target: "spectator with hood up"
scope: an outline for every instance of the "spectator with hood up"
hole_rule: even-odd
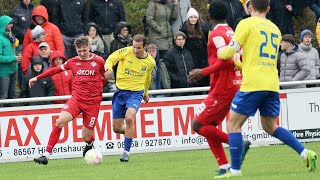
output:
[[[51,78],[53,82],[55,89],[55,96],[58,96],[71,95],[72,89],[72,85],[73,75],[71,70],[66,70],[68,71],[64,71],[52,76]],[[67,60],[64,54],[60,51],[53,51],[50,55],[51,67],[55,67],[60,66],[67,61]],[[67,102],[67,100],[59,100],[52,103],[57,104],[63,104]]]
[[[23,43],[23,48],[24,48],[30,43],[33,41],[32,38],[31,30],[37,25],[39,25],[44,29],[46,38],[45,39],[45,43],[46,41],[49,45],[51,50],[60,50],[62,53],[65,50],[63,42],[62,35],[58,27],[50,22],[49,22],[47,10],[44,6],[40,5],[33,10],[31,21],[32,21],[31,27],[26,31],[26,32]]]
[[[54,85],[51,78],[44,78],[40,80],[38,80],[30,89],[29,84],[29,80],[34,77],[44,72],[44,64],[42,60],[38,55],[31,60],[31,72],[28,72],[24,79],[24,83],[22,85],[21,89],[20,98],[41,97],[54,96],[55,94],[55,90]],[[50,104],[53,102],[33,102],[26,104],[27,105],[37,105]]]

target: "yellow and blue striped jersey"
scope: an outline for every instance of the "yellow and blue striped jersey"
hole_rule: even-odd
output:
[[[151,73],[155,66],[155,60],[149,55],[145,51],[146,58],[142,59],[137,58],[134,54],[132,46],[120,49],[111,54],[106,61],[105,65],[107,69],[112,71],[112,67],[117,63],[118,63],[116,78],[116,86],[121,90],[126,90],[137,91],[144,90],[144,94],[146,95],[148,91],[151,80]]]
[[[277,26],[269,20],[265,18],[257,17],[251,17],[241,21],[237,26],[233,40],[241,45],[243,50],[242,59],[243,68],[242,69],[242,73],[243,77],[241,86],[240,91],[244,92],[261,91],[270,91],[279,92],[279,82],[277,66],[278,52],[281,39],[281,33]]]

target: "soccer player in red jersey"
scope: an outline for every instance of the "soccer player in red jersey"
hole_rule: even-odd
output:
[[[229,112],[231,103],[233,98],[240,87],[241,81],[241,73],[239,68],[241,68],[241,63],[238,56],[234,58],[234,61],[221,61],[217,56],[218,49],[227,46],[231,40],[234,32],[226,23],[226,19],[228,14],[228,8],[222,3],[212,3],[209,9],[211,23],[214,29],[211,31],[207,47],[209,67],[201,69],[195,69],[191,71],[188,77],[188,81],[194,82],[199,80],[206,76],[210,76],[210,89],[207,98],[202,102],[194,119],[192,125],[193,130],[207,139],[209,146],[219,165],[219,170],[218,174],[225,174],[230,167],[222,143],[228,143],[228,135],[216,127],[221,124],[221,123]],[[246,151],[249,147],[249,143],[245,145]]]
[[[78,56],[70,59],[60,66],[49,69],[40,75],[29,80],[29,85],[30,87],[39,79],[51,76],[66,70],[71,70],[74,77],[72,91],[72,96],[65,105],[62,110],[50,135],[49,141],[45,153],[40,157],[33,160],[38,164],[48,165],[48,156],[52,153],[52,149],[58,141],[62,129],[67,123],[71,121],[81,113],[83,114],[83,118],[82,139],[86,142],[86,146],[83,152],[83,157],[88,150],[92,149],[94,139],[93,134],[93,130],[95,126],[99,111],[100,103],[102,99],[102,95],[104,76],[105,69],[104,68],[104,60],[99,56],[89,52],[90,49],[88,37],[80,36],[74,42]]]

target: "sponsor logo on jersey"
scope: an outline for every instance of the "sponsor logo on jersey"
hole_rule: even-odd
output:
[[[136,77],[142,77],[143,75],[142,74],[138,74],[130,71],[130,70],[126,68],[125,70],[125,74],[126,74]]]
[[[92,67],[94,67],[98,64],[94,61],[93,61],[90,63]]]
[[[76,66],[80,66],[81,64],[81,62],[77,62],[76,65]]]
[[[93,76],[95,72],[95,70],[85,70],[79,69],[81,70],[77,70],[79,71],[75,74],[78,76],[84,76],[82,75],[87,76]]]
[[[141,69],[142,71],[146,71],[147,69],[147,67],[146,66],[142,66]]]

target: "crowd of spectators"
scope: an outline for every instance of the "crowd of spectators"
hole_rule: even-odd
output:
[[[90,51],[97,54],[105,59],[114,51],[132,45],[132,37],[131,26],[126,20],[126,14],[121,0],[91,0],[89,4],[84,0],[74,0],[70,1],[58,0],[41,0],[41,5],[35,7],[30,0],[21,0],[19,4],[12,10],[9,16],[4,15],[0,17],[0,99],[10,99],[20,97],[33,97],[71,95],[73,74],[68,71],[58,74],[51,78],[44,79],[31,88],[27,86],[28,80],[49,68],[60,65],[76,54],[73,42],[78,36],[85,35],[90,37],[91,44]],[[201,17],[198,11],[191,6],[190,0],[149,0],[146,10],[145,21],[147,27],[148,45],[145,50],[155,59],[157,64],[152,74],[152,81],[150,89],[162,89],[209,86],[209,77],[197,83],[191,83],[186,80],[190,71],[195,68],[203,68],[207,66],[208,60],[206,48],[211,27],[206,17]],[[315,34],[320,37],[320,21],[316,30],[305,30],[300,33],[299,43],[294,36],[295,31],[292,18],[301,15],[303,8],[308,7],[315,13],[317,23],[320,13],[320,0],[270,0],[270,11],[267,17],[278,26],[283,36],[278,59],[280,81],[309,80],[319,79],[319,55],[317,49],[312,46],[312,40]],[[209,0],[204,2],[208,4],[215,1],[221,1],[227,4],[229,14],[226,21],[234,30],[240,20],[249,16],[248,5],[250,0]],[[113,92],[116,88],[115,79],[111,77],[104,87],[104,92]],[[56,103],[64,103],[64,101],[35,103],[33,104]],[[307,86],[291,87],[281,87],[284,88],[301,88]],[[313,87],[311,84],[306,87]]]

